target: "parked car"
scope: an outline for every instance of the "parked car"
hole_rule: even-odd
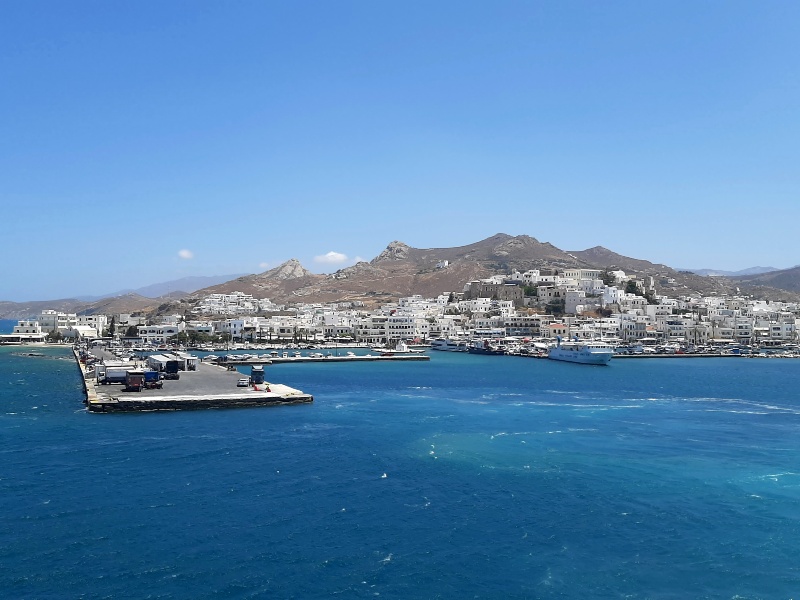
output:
[[[240,378],[237,382],[237,387],[247,387],[251,384],[249,378]]]

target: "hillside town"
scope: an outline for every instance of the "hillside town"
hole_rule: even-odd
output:
[[[687,296],[673,297],[657,294],[653,277],[631,277],[621,270],[579,269],[536,269],[467,282],[460,291],[446,292],[429,299],[416,294],[368,311],[360,302],[278,304],[240,292],[206,295],[181,313],[150,317],[135,314],[83,315],[47,310],[19,321],[12,333],[2,336],[2,343],[71,342],[110,338],[131,346],[164,345],[199,346],[223,342],[245,344],[348,343],[393,346],[402,340],[425,343],[438,339],[510,338],[552,340],[559,336],[602,340],[622,346],[675,344],[685,347],[732,345],[779,347],[797,342],[796,319],[800,304],[753,299],[745,296]]]

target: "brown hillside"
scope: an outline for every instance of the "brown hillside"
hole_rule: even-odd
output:
[[[447,248],[417,249],[396,240],[370,262],[362,262],[329,275],[315,275],[306,270],[294,259],[277,268],[258,275],[246,276],[196,292],[195,296],[211,293],[228,293],[239,291],[261,298],[268,298],[277,303],[306,302],[360,301],[372,305],[415,294],[419,294],[430,297],[449,292],[460,292],[466,282],[500,273],[510,273],[512,269],[525,270],[539,266],[589,266],[548,243],[543,243],[531,237],[498,234],[484,240],[463,247]],[[443,261],[449,261],[446,268],[436,267]]]
[[[523,271],[540,266],[569,267],[589,266],[549,243],[543,243],[530,236],[515,236],[499,233],[484,240],[465,246],[450,248],[416,249],[395,241],[370,263],[376,265],[392,261],[403,260],[411,262],[420,268],[434,268],[437,262],[446,260],[452,263],[463,261],[468,262],[478,262],[495,273],[508,272],[514,269]]]
[[[7,319],[22,319],[35,316],[40,314],[42,310],[51,309],[70,313],[74,313],[87,303],[74,299],[56,299],[58,300],[20,302],[0,301],[0,318]]]
[[[236,291],[252,295],[257,298],[268,298],[276,302],[298,302],[303,295],[302,290],[313,286],[320,281],[324,280],[327,276],[314,274],[303,267],[297,259],[292,259],[275,268],[262,273],[240,277],[227,282],[199,290],[193,293],[192,297],[199,297],[213,293],[229,294]]]
[[[615,266],[633,275],[653,277],[657,291],[673,296],[692,294],[734,294],[739,284],[742,293],[750,293],[757,297],[791,300],[797,295],[763,287],[748,287],[723,277],[703,277],[690,273],[677,271],[665,265],[623,256],[600,246],[583,251],[565,252],[550,244],[525,235],[515,236],[499,233],[481,241],[461,247],[418,249],[399,241],[392,242],[379,255],[369,262],[362,262],[329,275],[315,275],[303,268],[297,260],[291,260],[277,268],[258,275],[250,275],[196,292],[195,297],[206,293],[242,291],[258,298],[268,298],[277,303],[359,301],[372,306],[414,294],[430,297],[445,293],[462,291],[466,282],[498,274],[544,267],[585,267],[602,269]],[[443,261],[449,261],[447,268],[437,268]]]
[[[166,300],[160,299],[146,298],[137,294],[127,294],[122,296],[107,298],[89,303],[74,299],[66,299],[18,303],[10,302],[0,302],[0,318],[9,319],[20,319],[37,316],[44,310],[54,310],[67,313],[86,314],[104,314],[133,313],[137,312],[146,313],[154,311]]]
[[[756,286],[767,286],[795,292],[800,292],[800,266],[756,275],[748,275],[732,277],[739,285]]]
[[[84,305],[79,309],[79,314],[104,314],[109,315],[123,313],[148,313],[154,311],[162,304],[168,302],[168,299],[158,298],[147,298],[137,294],[132,293],[115,297],[102,299],[98,301]]]
[[[586,250],[568,252],[576,257],[600,269],[618,268],[630,275],[642,277],[646,276],[653,277],[656,289],[660,293],[675,297],[683,295],[698,294],[706,295],[711,294],[736,294],[737,285],[729,279],[722,277],[703,277],[690,272],[678,271],[666,265],[653,263],[646,260],[628,257],[614,252],[601,246],[597,246]],[[751,290],[750,293],[761,294],[765,290]]]
[[[640,273],[671,272],[675,272],[674,269],[662,264],[655,264],[645,260],[632,258],[618,254],[602,246],[596,246],[590,249],[579,251],[569,251],[569,254],[574,256],[578,259],[592,265],[596,268],[607,268],[616,267],[624,271],[628,271]]]

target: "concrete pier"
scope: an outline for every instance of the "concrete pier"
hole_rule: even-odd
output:
[[[614,360],[621,359],[639,359],[662,358],[670,359],[693,358],[741,358],[745,355],[726,354],[718,353],[695,353],[697,354],[681,353],[664,354],[656,353],[657,354],[650,353],[648,354],[632,354],[628,355],[622,354],[614,354]]]
[[[164,380],[162,389],[144,389],[140,391],[126,391],[124,384],[100,384],[83,374],[87,411],[96,413],[191,410],[213,408],[277,406],[312,403],[313,396],[283,384],[268,382],[254,386],[239,387],[236,382],[248,376],[236,371],[230,371],[219,365],[200,363],[196,371],[181,371],[179,380]],[[134,369],[135,363],[130,364]]]

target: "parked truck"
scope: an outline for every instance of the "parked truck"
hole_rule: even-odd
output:
[[[181,361],[177,360],[167,360],[164,366],[164,371],[165,375],[164,379],[171,380],[176,380],[180,379],[179,369],[181,365]]]
[[[159,372],[154,370],[144,370],[144,387],[147,389],[161,389],[163,386]]]
[[[255,385],[260,385],[264,383],[265,379],[264,368],[260,365],[253,365],[251,368],[250,382]]]
[[[111,366],[107,366],[104,371],[100,371],[98,380],[100,384],[122,383],[126,383],[126,375],[130,367]]]
[[[144,372],[141,370],[128,370],[126,374],[125,383],[125,391],[132,391],[141,392],[144,386],[145,376]]]

